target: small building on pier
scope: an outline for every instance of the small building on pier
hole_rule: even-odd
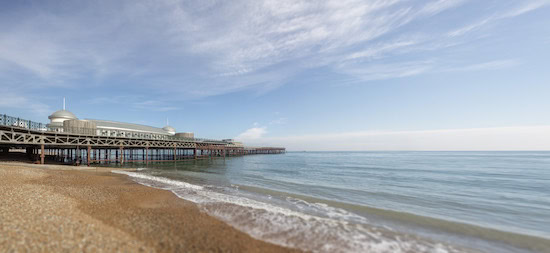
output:
[[[50,122],[47,126],[49,131],[74,133],[81,134],[89,134],[102,136],[121,137],[157,139],[161,139],[167,136],[174,136],[191,139],[194,139],[194,134],[189,132],[183,133],[176,133],[176,129],[168,125],[162,128],[159,128],[145,125],[113,121],[90,119],[79,119],[70,111],[64,109],[55,112],[49,116]]]
[[[59,110],[51,114],[48,118],[50,119],[50,123],[46,125],[48,129],[50,131],[60,132],[64,132],[63,129],[63,122],[67,121],[68,120],[78,120],[78,118],[71,112],[64,109],[63,110]]]

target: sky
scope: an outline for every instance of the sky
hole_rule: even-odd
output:
[[[256,146],[283,146],[290,150],[550,150],[550,0],[422,0],[331,0],[321,1],[285,0],[269,1],[249,0],[221,1],[209,0],[187,1],[172,0],[92,1],[23,1],[0,1],[0,113],[46,123],[51,113],[62,108],[63,96],[67,101],[67,109],[82,119],[104,119],[163,127],[167,120],[179,132],[195,132],[195,136],[206,138],[234,138]]]

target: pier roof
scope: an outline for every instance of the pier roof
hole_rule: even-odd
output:
[[[138,132],[142,132],[153,133],[157,134],[170,135],[168,132],[160,128],[144,125],[129,123],[120,122],[103,120],[87,119],[85,120],[89,121],[96,122],[97,128],[118,130],[122,130]]]
[[[72,112],[65,110],[58,110],[48,117],[50,119],[56,118],[71,119],[77,119],[77,118]]]

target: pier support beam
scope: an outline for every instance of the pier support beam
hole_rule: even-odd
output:
[[[87,149],[87,165],[88,167],[90,166],[91,156],[90,158],[91,152],[91,146],[88,146]]]
[[[82,155],[81,153],[80,146],[77,146],[76,151],[76,161],[77,165],[80,165],[81,163],[81,155]]]
[[[120,152],[120,157],[119,159],[121,164],[125,163],[124,162],[123,148],[122,146],[119,148]]]
[[[82,162],[82,152],[79,146],[77,146],[76,153],[77,151],[76,155],[77,159],[77,163],[79,166]]]
[[[44,164],[45,153],[44,144],[41,144],[41,148],[40,159],[40,164]]]

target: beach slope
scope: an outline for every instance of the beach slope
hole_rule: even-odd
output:
[[[225,252],[287,252],[292,250],[257,240],[202,212],[192,203],[178,198],[170,192],[136,184],[124,176],[110,173],[108,169],[84,170],[74,170],[65,166],[49,166],[45,169],[30,165],[3,163],[0,168],[0,251],[83,251],[202,252],[206,251]]]

